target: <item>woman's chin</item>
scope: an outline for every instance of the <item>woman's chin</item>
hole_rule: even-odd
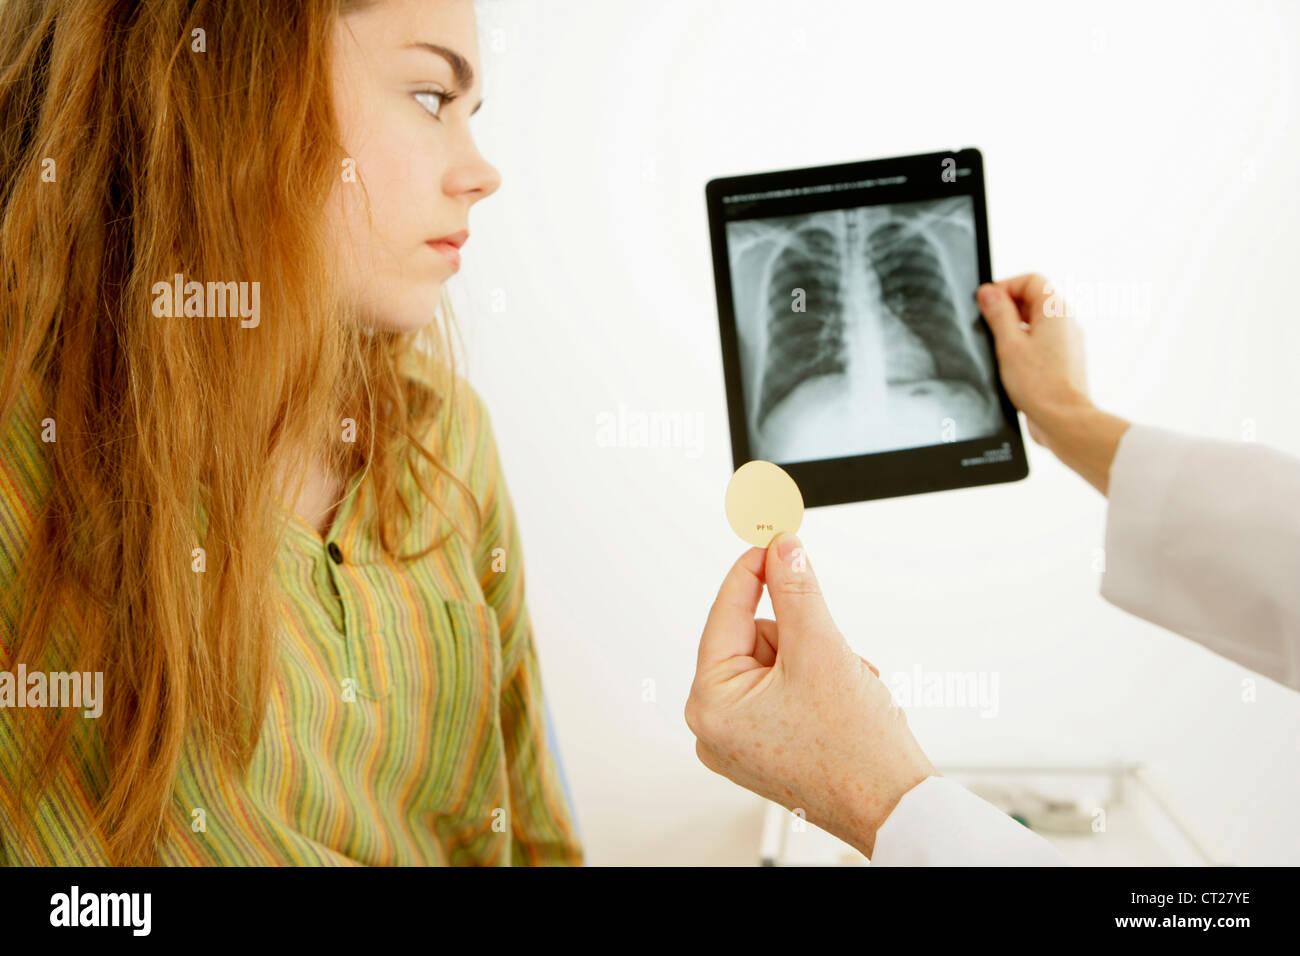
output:
[[[376,330],[399,333],[406,332],[416,332],[430,325],[436,317],[441,288],[441,283],[433,288],[431,292],[423,290],[409,302],[389,303],[384,308],[373,308],[366,311],[365,325]]]

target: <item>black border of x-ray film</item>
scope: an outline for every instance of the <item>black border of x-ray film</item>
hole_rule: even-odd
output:
[[[826,210],[970,196],[973,203],[979,283],[991,281],[982,155],[977,148],[716,178],[705,184],[734,468],[751,460],[726,233],[726,222],[748,218],[765,218]],[[991,332],[983,321],[978,326],[987,339],[995,367],[994,381],[1002,411],[1003,429],[983,438],[845,457],[799,462],[778,462],[798,483],[806,508],[1022,480],[1029,472],[1018,414],[1001,383]],[[724,198],[785,189],[868,180],[895,180],[900,176],[904,181],[877,183],[863,188],[779,198],[724,203]],[[962,466],[962,460],[1010,451],[1004,460]],[[944,169],[956,170],[945,182]]]

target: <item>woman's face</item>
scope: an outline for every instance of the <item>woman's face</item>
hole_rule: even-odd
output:
[[[498,189],[500,174],[477,152],[468,122],[480,104],[481,74],[473,0],[385,0],[339,20],[335,35],[333,89],[345,159],[328,214],[343,284],[369,327],[397,331],[416,330],[433,320],[442,286],[459,268],[445,246],[434,245],[441,238],[463,239],[471,206]]]

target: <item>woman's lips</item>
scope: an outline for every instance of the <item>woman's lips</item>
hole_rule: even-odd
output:
[[[448,241],[429,241],[426,244],[451,262],[454,268],[458,269],[460,265],[460,254],[458,246]]]

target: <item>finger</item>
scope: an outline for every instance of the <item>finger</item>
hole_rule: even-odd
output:
[[[1045,277],[1037,273],[1027,273],[992,283],[1007,292],[1014,300],[1034,303],[1046,298],[1046,290],[1048,283]]]
[[[1021,314],[1015,302],[1005,289],[993,282],[978,287],[977,298],[980,309],[999,344],[1006,345],[1028,334],[1023,330]]]
[[[764,587],[764,550],[755,546],[740,556],[724,579],[709,613],[702,636],[697,661],[697,670],[739,654],[750,655],[754,654],[755,632],[754,616]]]
[[[759,619],[754,622],[756,629],[756,638],[753,656],[762,666],[769,667],[774,665],[776,657],[778,644],[778,631],[776,621],[769,619]]]
[[[873,664],[864,657],[862,657],[859,655],[861,659],[873,673],[876,677],[880,677],[879,671]]]
[[[838,635],[818,582],[799,539],[793,534],[783,533],[769,544],[766,554],[766,583],[781,638],[780,652],[784,653],[792,649],[789,642],[792,637],[798,642],[824,635]]]

